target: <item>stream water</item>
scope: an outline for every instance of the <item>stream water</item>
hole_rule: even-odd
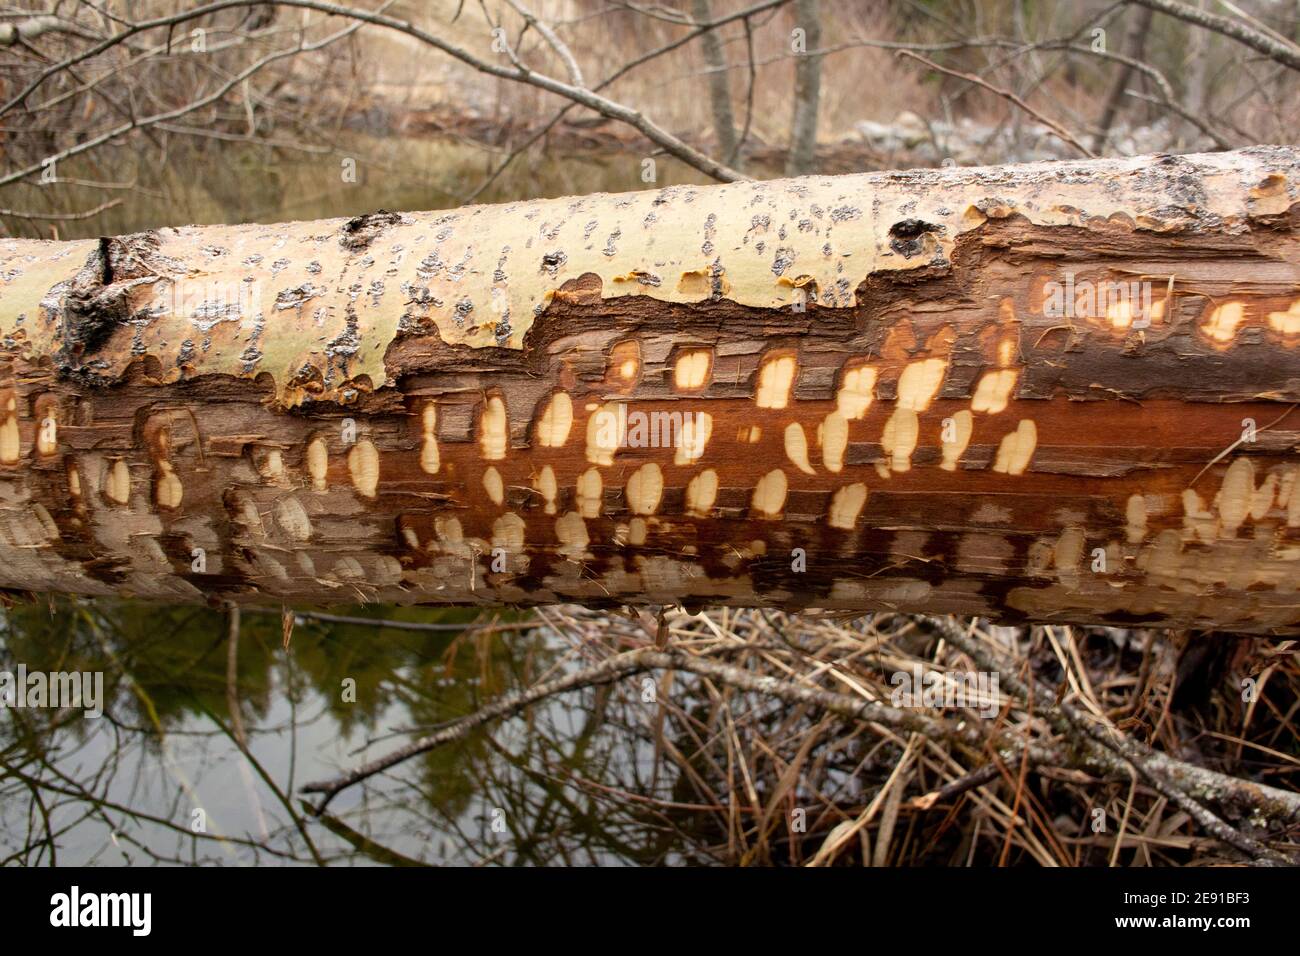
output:
[[[0,631],[0,672],[103,674],[104,685],[98,718],[73,708],[4,708],[0,716],[0,862],[12,864],[471,864],[652,863],[691,856],[690,841],[664,814],[619,794],[647,792],[642,770],[654,759],[642,715],[612,709],[603,691],[572,694],[428,752],[337,796],[322,817],[313,817],[299,787],[361,764],[475,708],[483,700],[533,682],[573,646],[556,629],[527,629],[505,617],[503,631],[463,630],[468,613],[388,608],[331,609],[331,614],[432,625],[440,630],[418,631],[300,618],[285,651],[280,611],[244,612],[232,668],[227,616],[211,609],[58,602],[10,608]]]

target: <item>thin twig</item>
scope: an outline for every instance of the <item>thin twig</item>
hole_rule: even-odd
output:
[[[998,87],[975,75],[944,67],[911,50],[898,50],[897,56],[912,58],[938,72],[962,79],[988,90],[1006,99],[1045,125],[1052,133],[1088,158],[1095,158],[1095,154],[1062,126],[1034,109],[1016,94]]]

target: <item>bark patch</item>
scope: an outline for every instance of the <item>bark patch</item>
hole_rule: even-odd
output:
[[[343,234],[340,239],[340,245],[352,252],[364,251],[387,227],[402,224],[402,216],[382,209],[376,212],[355,217],[347,221],[342,228]]]
[[[114,238],[102,237],[72,281],[63,303],[63,332],[59,360],[60,370],[69,373],[75,371],[82,361],[104,346],[118,327],[133,315],[132,293],[141,286],[150,285],[165,277],[159,271],[159,239],[156,233],[148,232]]]

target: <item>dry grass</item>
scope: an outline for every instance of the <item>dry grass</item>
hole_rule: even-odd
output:
[[[1063,705],[1184,763],[1295,794],[1300,777],[1296,715],[1300,705],[1300,656],[1293,642],[1252,641],[1226,634],[1184,634],[1104,628],[971,626],[970,637],[1008,662],[999,691],[957,707],[902,708],[931,729],[909,729],[894,719],[849,719],[816,705],[773,696],[773,686],[814,689],[859,702],[891,703],[902,673],[940,673],[948,683],[980,668],[924,619],[885,614],[849,620],[757,610],[715,609],[696,615],[670,610],[663,619],[671,647],[697,661],[734,668],[758,679],[758,690],[684,669],[657,673],[653,705],[645,708],[646,686],[639,679],[617,683],[611,695],[629,700],[629,730],[654,748],[654,771],[635,785],[573,777],[565,781],[579,790],[638,806],[695,848],[698,858],[734,864],[792,864],[1124,866],[1205,865],[1241,862],[1243,856],[1206,832],[1188,813],[1133,773],[1100,772],[1080,757],[1084,741],[1052,725]],[[541,620],[570,641],[574,651],[565,667],[593,666],[654,642],[654,621],[569,607],[538,612]],[[1235,803],[1222,788],[1190,788],[1196,799],[1234,831],[1290,855],[1300,848],[1300,820]],[[1055,699],[1021,699],[1007,691],[1016,674],[1054,688]]]

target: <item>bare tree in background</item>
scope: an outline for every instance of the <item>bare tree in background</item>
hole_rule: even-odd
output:
[[[730,165],[737,165],[739,145],[731,99],[731,89],[726,58],[718,32],[711,29],[701,37],[702,50],[708,71],[709,95],[715,133],[719,155]],[[710,23],[713,19],[710,0],[693,0],[692,13],[694,21],[698,24]]]
[[[1121,107],[1128,82],[1135,72],[1135,65],[1143,59],[1146,41],[1154,15],[1154,9],[1143,6],[1132,24],[1125,40],[1125,53],[1134,62],[1122,64],[1116,73],[1106,97],[1096,133],[1093,138],[1091,147],[1093,152],[1100,153],[1104,147],[1110,130]]]
[[[786,166],[786,175],[793,176],[808,174],[815,168],[821,81],[821,23],[820,0],[796,0],[797,29],[802,29],[803,51],[796,58],[793,115],[791,126],[789,151]]]

